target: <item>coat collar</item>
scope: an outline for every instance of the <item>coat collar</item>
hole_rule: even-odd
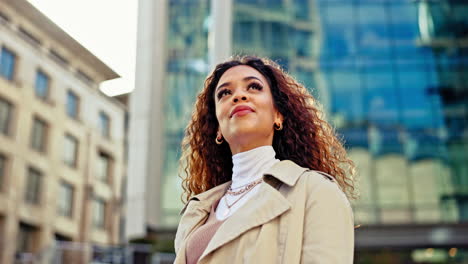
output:
[[[231,182],[232,181],[228,181],[209,190],[194,196],[190,198],[183,208],[180,212],[180,215],[184,214],[188,207],[191,202],[195,202],[197,204],[197,208],[201,209],[207,213],[211,212],[210,211],[211,205],[216,201],[220,199],[225,193]]]
[[[264,173],[264,181],[273,186],[273,187],[277,187],[281,182],[291,187],[295,185],[300,176],[303,172],[309,170],[306,168],[304,168],[289,160],[284,160],[279,162],[274,165]],[[197,201],[199,202],[197,206],[202,209],[208,213],[210,212],[210,207],[213,203],[221,198],[225,193],[231,181],[228,181],[209,190],[194,196],[190,198],[183,208],[180,213],[182,215],[187,208],[188,204],[192,201]]]
[[[255,201],[247,204],[239,208],[237,212],[225,220],[210,241],[207,247],[201,256],[200,260],[221,246],[233,240],[245,232],[255,227],[266,223],[288,211],[292,207],[289,202],[279,191],[279,186],[283,183],[288,186],[294,186],[304,171],[309,170],[299,166],[292,161],[287,160],[277,163],[264,174],[264,181],[269,184],[261,184],[259,191],[250,200]],[[197,198],[200,199],[207,199],[206,209],[208,213],[212,203],[223,196],[230,182],[220,187],[216,187],[209,191],[204,193]]]
[[[281,215],[290,209],[291,205],[287,199],[279,192],[279,187],[283,184],[291,187],[295,185],[300,177],[307,169],[299,166],[293,162],[288,160],[284,160],[277,163],[264,173],[264,180],[266,184],[260,184],[260,190],[250,199],[255,202],[249,203],[238,209],[237,212],[225,220],[213,237],[202,255],[200,260],[221,246],[233,240],[248,230],[261,225]],[[178,251],[176,260],[185,259],[185,247],[186,239],[195,228],[206,218],[209,213],[213,203],[222,198],[231,182],[230,181],[213,188],[207,191],[192,197],[181,211],[182,216],[183,228],[177,232],[180,232],[182,245],[176,246],[179,250]]]
[[[302,174],[309,169],[301,167],[292,161],[288,160],[284,160],[277,163],[264,173],[264,179],[266,182],[271,184],[271,177],[282,183],[283,183],[291,187],[294,186]]]
[[[247,231],[253,228],[264,224],[278,217],[290,209],[291,205],[287,199],[277,190],[272,186],[268,184],[260,184],[260,188],[256,194],[249,199],[252,201],[241,207],[232,215],[226,219],[213,236],[199,260],[200,264],[203,258],[222,246],[235,239]]]

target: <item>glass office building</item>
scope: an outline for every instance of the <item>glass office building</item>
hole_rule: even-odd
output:
[[[388,1],[362,0],[358,1],[336,0],[317,0],[323,35],[323,40],[320,58],[320,69],[325,77],[326,88],[330,95],[329,117],[343,136],[350,153],[359,168],[361,199],[354,204],[356,223],[362,225],[362,230],[357,229],[358,263],[428,263],[467,263],[466,241],[458,245],[449,232],[464,233],[465,241],[468,236],[465,224],[468,220],[468,43],[468,1],[416,1],[396,0]],[[384,241],[373,247],[373,241],[359,240],[360,231],[365,233],[367,228],[375,229],[376,239]],[[402,234],[393,243],[387,233],[399,228]],[[451,226],[450,231],[437,231],[440,226]],[[384,250],[385,246],[394,249],[391,254]],[[419,232],[426,232],[427,238],[421,238]],[[438,241],[437,235],[446,236]]]
[[[353,203],[356,223],[362,226],[356,230],[356,263],[467,263],[468,240],[468,1],[452,0],[429,1],[425,0],[232,0],[232,54],[251,54],[269,57],[276,61],[308,88],[324,105],[329,120],[343,137],[347,148],[358,168],[360,199]],[[177,175],[181,139],[191,113],[195,97],[202,87],[204,78],[209,73],[208,58],[210,30],[215,22],[210,20],[210,0],[169,0],[168,5],[167,62],[164,135],[165,143],[164,170],[162,174],[162,226],[176,227],[180,206],[180,180]]]
[[[160,221],[162,226],[172,227],[178,223],[181,204],[181,180],[178,176],[179,160],[181,152],[181,142],[192,111],[196,95],[202,88],[204,80],[208,73],[208,62],[209,0],[170,0],[167,7],[168,25],[166,41],[166,67],[164,111],[164,143],[165,147],[163,169],[161,194],[162,212]]]
[[[233,2],[233,19],[232,54],[239,55],[253,55],[270,58],[283,67],[299,81],[307,87],[316,87],[310,91],[315,95],[328,103],[328,91],[322,87],[321,76],[318,67],[321,49],[321,36],[320,19],[313,1],[266,1],[238,0]]]

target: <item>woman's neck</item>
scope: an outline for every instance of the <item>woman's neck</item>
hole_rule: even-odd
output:
[[[256,180],[262,177],[264,172],[274,165],[276,163],[280,161],[274,158],[276,154],[272,146],[262,146],[247,151],[236,154],[232,156],[233,166],[232,184],[232,188],[239,187],[248,183]]]

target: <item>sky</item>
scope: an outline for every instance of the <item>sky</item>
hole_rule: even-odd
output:
[[[32,4],[77,41],[119,74],[121,78],[104,82],[101,85],[101,90],[105,93],[111,96],[129,92],[134,88],[136,45],[137,15],[137,0],[27,0]]]

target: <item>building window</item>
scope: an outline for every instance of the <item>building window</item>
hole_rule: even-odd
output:
[[[0,133],[4,134],[5,135],[9,135],[12,111],[13,107],[11,103],[0,98]]]
[[[64,150],[64,155],[63,159],[66,164],[72,167],[76,167],[77,166],[78,146],[78,141],[75,137],[68,134],[65,135]]]
[[[41,41],[30,32],[24,28],[23,27],[19,27],[18,31],[20,36],[21,37],[27,42],[34,46],[35,47],[40,47],[41,45]]]
[[[60,65],[66,67],[68,67],[69,63],[69,61],[62,56],[58,51],[52,49],[50,50],[49,51],[49,56],[56,62]]]
[[[75,119],[79,118],[78,117],[79,103],[79,97],[73,92],[69,90],[67,93],[67,115],[72,118]]]
[[[95,81],[88,75],[82,71],[81,70],[77,70],[76,75],[79,79],[90,85],[94,85]]]
[[[100,132],[102,136],[108,138],[110,135],[110,121],[109,116],[105,113],[101,111],[99,114],[99,126]]]
[[[4,47],[2,47],[0,59],[0,75],[10,81],[14,79],[15,69],[16,59],[16,55],[10,50]]]
[[[47,131],[48,127],[46,122],[38,118],[34,118],[33,120],[33,124],[31,136],[31,147],[35,150],[39,151],[40,152],[44,152],[46,151]]]
[[[0,12],[0,23],[6,24],[6,23],[10,21],[10,20],[9,16],[8,16],[2,12]]]
[[[35,89],[35,93],[38,98],[45,100],[48,98],[49,92],[50,80],[49,76],[39,69],[36,73]]]
[[[106,182],[109,180],[111,171],[111,157],[107,154],[101,151],[100,151],[98,156],[96,178],[101,181]]]
[[[28,203],[35,204],[39,204],[40,202],[41,191],[42,174],[39,170],[33,168],[29,168],[28,170],[28,174],[26,183],[25,194],[25,199]]]
[[[59,189],[58,210],[57,208],[58,212],[59,215],[67,217],[72,218],[73,212],[73,205],[74,189],[72,185],[68,183],[64,182],[61,182]]]
[[[4,155],[0,154],[0,190],[1,192],[4,188],[5,181],[6,175],[7,171],[6,173],[7,167],[6,169],[7,163],[7,159]]]
[[[54,235],[54,240],[57,242],[69,242],[73,241],[73,239],[65,235],[56,233]]]
[[[6,229],[5,231],[6,227],[5,225],[6,223],[6,216],[2,215],[0,215],[0,237],[5,238],[6,236]],[[1,255],[5,253],[1,252],[0,255],[0,257],[3,257],[3,255]]]
[[[29,252],[33,252],[37,242],[36,240],[39,232],[38,228],[24,223],[20,223],[18,231],[17,240],[17,245],[16,252],[20,254],[23,253]]]
[[[93,201],[93,207],[92,205],[93,210],[92,215],[92,221],[93,227],[100,229],[105,229],[106,217],[106,204],[104,200],[100,198],[95,197]]]

